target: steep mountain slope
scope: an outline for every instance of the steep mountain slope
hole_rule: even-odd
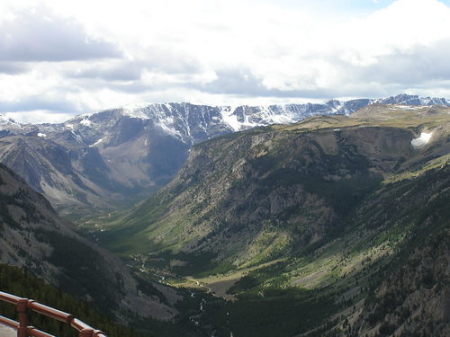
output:
[[[78,153],[54,142],[37,136],[8,136],[0,139],[0,161],[13,169],[19,175],[27,178],[27,182],[37,190],[45,195],[55,208],[70,206],[72,212],[81,207],[85,207],[89,204],[104,208],[109,204],[101,196],[107,193],[106,189],[94,183],[89,178],[89,171],[84,174],[80,174],[83,165],[89,165],[97,170],[102,168],[100,159],[95,155],[95,151],[82,150]]]
[[[171,319],[177,313],[169,304],[168,298],[177,297],[171,289],[157,290],[150,284],[143,288],[143,283],[133,277],[124,265],[112,255],[76,234],[69,223],[58,216],[44,197],[33,190],[20,178],[0,163],[0,263],[22,267],[65,291],[87,300],[94,301],[98,307],[120,317],[124,317],[139,310],[143,316],[164,319]]]
[[[450,307],[449,252],[450,243],[448,209],[450,174],[449,158],[447,154],[421,164],[407,173],[388,177],[376,191],[368,195],[351,213],[347,227],[322,245],[317,245],[273,265],[249,272],[229,290],[240,299],[226,308],[232,315],[231,327],[236,336],[289,336],[296,335],[304,337],[368,336],[447,336],[450,328],[449,311]]]
[[[118,229],[115,249],[122,251],[145,252],[160,252],[171,249],[173,253],[210,252],[237,265],[249,263],[284,254],[286,247],[301,247],[321,240],[330,232],[338,230],[345,224],[347,214],[366,194],[371,192],[385,177],[423,159],[423,153],[415,150],[411,143],[415,135],[415,129],[426,123],[437,123],[442,119],[448,122],[448,115],[445,109],[436,117],[430,108],[407,110],[392,107],[372,106],[352,117],[317,117],[295,126],[277,126],[219,138],[200,144],[192,149],[188,162],[173,181],[165,188],[124,218],[117,221],[123,229],[123,233]],[[380,109],[398,117],[385,120],[382,112],[377,114],[379,120],[374,123],[366,121],[367,116],[371,116],[374,109]],[[436,142],[439,138],[439,131],[435,131]],[[112,231],[103,236],[114,235]],[[447,150],[445,145],[439,151]]]
[[[450,336],[450,330],[450,232],[447,227],[446,231],[437,231],[431,238],[427,238],[418,245],[405,249],[402,253],[409,252],[409,256],[397,262],[396,268],[390,268],[393,273],[377,287],[365,303],[352,325],[348,327],[348,335],[383,336]]]
[[[333,100],[323,104],[300,104],[261,106],[214,107],[184,103],[156,104],[122,108],[82,115],[61,124],[22,125],[0,117],[0,161],[21,175],[34,188],[45,195],[57,209],[66,214],[90,214],[99,209],[110,209],[140,200],[168,182],[184,163],[192,145],[222,135],[255,127],[283,123],[293,123],[314,115],[342,114],[347,115],[362,107],[375,103],[410,104],[416,105],[431,104],[450,105],[445,99],[427,98],[404,95],[378,100],[360,99],[343,102]]]
[[[448,269],[449,225],[448,208],[450,169],[448,165],[450,145],[450,109],[443,107],[401,107],[393,105],[371,105],[350,116],[313,117],[299,124],[267,127],[217,138],[194,146],[186,164],[173,181],[148,200],[129,212],[95,220],[102,232],[95,233],[103,243],[150,273],[164,273],[177,283],[180,276],[195,275],[191,287],[197,283],[211,289],[223,288],[238,301],[227,303],[223,310],[234,336],[412,336],[417,331],[423,335],[445,335],[448,330],[449,296]]]
[[[343,238],[347,237],[344,266],[345,293],[339,297],[344,301],[343,316],[333,329],[323,325],[323,331],[307,334],[311,336],[402,336],[447,336],[450,330],[449,310],[450,306],[450,271],[449,267],[450,228],[448,202],[450,195],[450,172],[448,147],[444,155],[439,156],[443,144],[438,143],[424,151],[429,160],[421,163],[410,171],[389,177],[376,193],[366,198],[354,214],[354,227],[347,230]],[[358,237],[348,237],[350,232],[358,233]]]

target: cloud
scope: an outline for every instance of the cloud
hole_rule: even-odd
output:
[[[19,111],[12,113],[7,113],[3,114],[6,118],[10,118],[18,122],[23,123],[61,123],[71,118],[72,116],[71,114],[63,113],[55,113],[54,111],[38,110],[26,111]]]
[[[103,0],[39,0],[46,5],[37,9],[24,2],[4,0],[18,5],[6,15],[0,3],[0,111],[24,111],[36,109],[47,112],[77,113],[137,102],[197,101],[206,104],[287,102],[345,97],[382,97],[404,92],[435,96],[450,96],[450,8],[441,0],[383,0],[374,5],[371,0],[331,1],[252,0],[167,0],[114,2]]]
[[[121,53],[116,45],[107,41],[89,36],[80,24],[75,20],[71,18],[65,18],[55,15],[52,11],[45,8],[39,7],[14,12],[13,17],[5,20],[0,24],[0,60],[17,62],[20,61],[28,62],[35,61],[59,61],[82,60],[105,58],[113,58],[120,57]]]
[[[149,49],[145,54],[147,56],[140,59],[121,59],[104,62],[91,62],[87,64],[82,64],[79,69],[66,71],[68,77],[84,79],[97,79],[107,81],[137,81],[141,79],[142,75],[146,72],[165,74],[171,75],[196,74],[202,72],[201,66],[198,62],[179,51],[167,49],[162,49],[154,47]]]
[[[13,75],[14,74],[18,74],[26,72],[29,68],[24,64],[16,62],[4,62],[0,61],[0,73]]]
[[[450,38],[428,46],[416,46],[408,50],[401,50],[379,58],[377,63],[361,69],[358,75],[362,81],[363,78],[375,80],[384,83],[397,83],[403,85],[419,85],[426,82],[450,79],[450,64],[448,61],[450,58]]]
[[[136,81],[140,79],[142,73],[145,68],[139,63],[131,62],[124,61],[124,62],[102,64],[96,65],[89,65],[82,69],[78,69],[74,71],[68,71],[67,74],[68,77],[83,79],[100,79],[106,81]]]
[[[346,21],[330,26],[324,25],[323,29],[313,32],[310,37],[311,41],[281,46],[277,58],[260,58],[249,67],[253,74],[262,81],[266,87],[282,91],[317,92],[316,96],[329,95],[328,98],[335,97],[392,95],[401,92],[414,90],[428,86],[428,94],[433,88],[438,92],[450,92],[450,88],[444,80],[450,78],[450,67],[447,62],[450,50],[450,8],[437,0],[398,0],[391,5],[368,16]]]
[[[73,112],[77,110],[77,106],[71,102],[63,99],[59,99],[56,97],[45,97],[39,95],[37,96],[28,96],[24,98],[17,101],[0,101],[0,111],[5,112],[21,112],[38,110],[50,112]]]
[[[320,98],[329,97],[332,91],[325,89],[316,90],[318,89],[309,90],[300,88],[296,90],[272,88],[269,87],[264,84],[264,79],[253,74],[250,69],[240,68],[232,68],[228,69],[223,69],[216,71],[216,79],[210,82],[196,85],[188,84],[185,86],[195,88],[202,91],[213,94],[222,94],[246,97],[264,97],[293,98],[297,97]]]

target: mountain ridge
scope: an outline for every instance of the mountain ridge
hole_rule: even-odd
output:
[[[124,116],[140,119],[151,119],[153,113],[160,111],[177,109],[182,108],[188,111],[190,106],[195,107],[203,107],[211,109],[218,109],[222,114],[237,116],[237,122],[245,116],[245,110],[259,110],[268,112],[266,116],[275,115],[289,115],[290,109],[297,113],[306,113],[311,112],[316,113],[315,110],[320,109],[325,113],[332,114],[349,114],[364,106],[374,104],[395,104],[420,106],[439,105],[450,106],[450,102],[446,98],[430,97],[421,97],[417,95],[401,94],[384,98],[360,98],[345,100],[331,99],[323,103],[301,103],[279,104],[255,105],[218,105],[198,104],[187,102],[153,103],[147,103],[133,104],[92,112],[80,114],[61,123],[38,123],[26,124],[17,122],[10,118],[3,117],[0,113],[0,125],[5,124],[14,124],[20,126],[24,126],[35,125],[44,128],[53,125],[60,125],[69,124],[73,121],[80,119],[85,121],[85,126],[89,125],[88,119],[94,115],[109,112],[119,112]],[[267,117],[264,124],[250,124],[248,127],[260,126],[270,124],[275,124],[278,122]],[[245,129],[245,123],[234,131]],[[233,127],[234,122],[230,122],[229,126]],[[286,124],[286,121],[280,121],[280,124]],[[295,119],[290,122],[295,122],[300,121]]]
[[[333,208],[342,209],[338,204],[331,206],[330,202],[350,201],[346,195],[336,196],[324,194],[318,199],[314,197],[317,191],[308,185],[315,180],[325,188],[327,184],[349,184],[355,188],[358,180],[364,181],[370,190],[371,181],[376,182],[393,173],[410,156],[409,162],[420,153],[412,145],[416,136],[413,130],[399,127],[381,114],[379,120],[367,124],[365,111],[352,118],[343,116],[314,117],[301,123],[290,126],[275,126],[213,139],[195,146],[190,153],[189,159],[173,181],[146,202],[136,208],[135,212],[117,221],[123,223],[133,223],[134,219],[144,219],[149,229],[142,236],[139,231],[130,236],[130,224],[125,226],[127,234],[121,240],[121,244],[127,246],[126,241],[150,236],[149,246],[154,239],[156,248],[160,240],[166,248],[171,245],[193,247],[201,252],[205,243],[204,239],[196,239],[196,235],[204,226],[209,240],[218,227],[219,235],[231,235],[232,239],[225,241],[234,245],[242,239],[239,228],[248,228],[252,222],[260,223],[271,214],[277,219],[302,200],[311,211],[319,209],[324,222],[333,222],[337,215]],[[370,116],[374,109],[388,110],[390,115],[395,113],[401,118],[411,118],[411,126],[423,122],[418,115],[425,114],[431,109],[421,107],[421,111],[404,109],[398,106],[396,111],[390,111],[388,106],[375,106],[366,108]],[[229,234],[221,233],[220,229],[231,217],[240,224]],[[285,186],[277,195],[270,195],[272,183],[276,187]],[[156,215],[143,216],[146,208],[158,208]],[[171,231],[178,234],[165,243],[164,237]],[[303,185],[300,190],[289,191],[292,184]],[[270,210],[268,214],[259,214],[258,207]],[[213,244],[214,249],[223,252],[227,249]],[[256,186],[261,180],[266,182],[266,187]],[[450,109],[444,110],[442,114],[444,121]],[[256,204],[267,203],[264,207],[252,205],[252,199]],[[157,205],[165,205],[169,199],[171,203],[165,209]],[[313,222],[317,224],[320,217],[318,213]],[[285,198],[292,198],[292,207]],[[189,221],[193,222],[192,227],[186,227]],[[137,250],[138,245],[134,242],[132,246]],[[214,210],[224,207],[224,212]],[[245,255],[239,249],[237,255]],[[154,225],[157,230],[151,235]],[[409,116],[400,116],[407,112]],[[267,188],[269,194],[263,191]],[[177,233],[183,228],[183,233]],[[243,246],[247,245],[244,239]]]
[[[165,133],[162,127],[147,119],[124,117],[120,111],[107,111],[88,120],[85,115],[67,131],[53,133],[50,129],[26,136],[10,135],[0,139],[0,146],[18,147],[21,151],[8,153],[20,163],[33,167],[45,159],[68,176],[89,188],[87,176],[110,175],[122,179],[115,165],[125,165],[123,171],[137,177],[139,172],[130,171],[131,159],[142,158],[142,145],[163,146],[165,153],[159,153],[158,164],[163,162],[170,144],[189,153],[187,161],[172,181],[148,199],[129,211],[107,214],[88,223],[93,237],[122,255],[133,270],[148,279],[190,288],[203,288],[235,300],[226,303],[206,296],[194,301],[198,294],[190,293],[196,310],[185,302],[180,306],[188,309],[181,317],[189,327],[199,326],[198,335],[209,332],[222,337],[232,335],[250,337],[296,336],[323,337],[385,336],[440,335],[448,331],[448,267],[448,219],[450,107],[373,103],[349,115],[317,115],[295,124],[261,126],[240,132],[228,133],[189,146],[176,136]],[[33,228],[31,207],[24,207],[23,198],[38,193],[29,191],[8,195],[19,200],[0,213],[13,230],[19,220]],[[34,236],[19,231],[15,246],[11,243],[16,235],[2,235],[2,249],[12,249],[20,257],[22,241]],[[49,230],[36,237],[41,244],[49,243],[62,252],[71,245]],[[103,125],[110,132],[106,138],[90,148],[86,143],[96,144],[98,135],[88,122]],[[159,298],[168,318],[173,314],[158,286],[149,295]],[[175,124],[185,135],[195,135],[194,130]],[[41,171],[56,180],[50,166]],[[35,260],[24,257],[23,262],[32,267]],[[198,128],[198,137],[205,136],[207,130]],[[112,164],[108,164],[118,153],[123,155]],[[52,209],[46,201],[39,209]],[[71,150],[64,155],[57,155],[65,149]],[[106,188],[111,179],[101,182]],[[38,250],[45,255],[45,246]],[[64,160],[54,163],[56,157]],[[57,263],[50,257],[48,263]],[[87,264],[97,261],[89,258]]]
[[[220,295],[235,299],[225,305],[223,314],[230,313],[230,330],[237,336],[299,336],[320,337],[389,336],[434,335],[439,336],[448,331],[448,292],[448,221],[450,108],[437,106],[414,108],[377,104],[363,108],[352,116],[317,116],[293,125],[275,125],[219,137],[194,146],[186,163],[171,183],[132,210],[93,220],[97,227],[95,234],[101,242],[149,275],[164,275],[176,285],[220,289]],[[431,255],[437,260],[430,264]],[[416,139],[424,142],[418,147]]]
[[[201,142],[226,134],[274,124],[291,124],[316,115],[349,115],[364,107],[385,103],[396,105],[407,104],[433,104],[450,105],[444,98],[422,98],[412,95],[399,95],[384,99],[359,99],[341,102],[335,99],[323,104],[296,104],[261,106],[218,107],[185,103],[156,104],[106,110],[96,113],[80,115],[60,124],[23,125],[4,118],[0,124],[0,161],[22,175],[33,188],[46,195],[53,205],[65,215],[76,217],[102,211],[106,211],[142,200],[170,181],[184,163],[192,146]]]

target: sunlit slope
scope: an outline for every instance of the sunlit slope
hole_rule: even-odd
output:
[[[390,181],[410,178],[422,170],[441,165],[439,157],[445,155],[450,147],[447,143],[448,127],[450,120],[447,107],[409,107],[372,105],[351,116],[316,117],[295,125],[263,128],[222,137],[200,144],[193,148],[187,163],[172,182],[149,200],[125,214],[115,215],[110,222],[97,224],[107,229],[101,236],[102,241],[110,248],[124,255],[137,254],[159,255],[167,259],[174,256],[190,264],[189,256],[206,255],[210,261],[202,259],[201,263],[207,268],[221,264],[231,268],[249,266],[292,255],[313,245],[319,245],[342,232],[352,221],[352,215],[360,206],[362,201]],[[423,133],[432,134],[427,142],[415,148],[411,143]]]
[[[447,262],[449,218],[448,209],[450,179],[449,109],[437,107],[370,106],[349,117],[317,117],[295,125],[270,127],[224,137],[198,145],[192,151],[188,162],[171,184],[146,202],[125,214],[111,214],[95,221],[101,241],[126,257],[149,276],[166,275],[174,285],[199,287],[237,301],[228,303],[223,309],[223,315],[230,311],[230,328],[235,336],[362,336],[393,335],[398,327],[407,335],[414,330],[429,335],[440,335],[449,328],[443,321],[449,275],[441,267]],[[180,280],[179,275],[193,275]]]

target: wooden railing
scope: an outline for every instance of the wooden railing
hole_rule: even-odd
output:
[[[0,291],[0,301],[6,302],[15,305],[18,316],[18,322],[7,318],[0,315],[0,323],[13,329],[17,330],[17,337],[55,337],[55,336],[39,330],[29,325],[28,316],[27,312],[30,310],[50,318],[67,324],[79,332],[79,337],[107,337],[103,332],[94,329],[85,323],[75,318],[70,314],[58,310],[36,302],[30,299],[22,298]]]

